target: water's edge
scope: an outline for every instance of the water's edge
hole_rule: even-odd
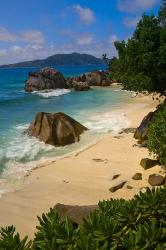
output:
[[[7,178],[0,179],[0,196],[5,194],[11,192],[22,189],[24,187],[25,183],[25,178],[29,176],[30,173],[38,168],[42,167],[46,167],[47,165],[52,163],[58,160],[68,157],[75,156],[99,143],[102,140],[106,137],[111,134],[113,135],[118,134],[121,130],[125,128],[130,127],[130,121],[126,118],[126,114],[132,110],[133,108],[133,104],[131,104],[131,99],[132,101],[131,94],[129,98],[128,97],[128,102],[121,104],[121,107],[112,109],[111,107],[111,112],[118,112],[118,114],[125,118],[127,122],[120,128],[116,131],[112,132],[113,131],[102,133],[86,132],[81,136],[81,138],[80,142],[82,141],[84,137],[86,137],[90,138],[90,133],[93,139],[92,141],[88,142],[77,149],[74,148],[71,152],[63,154],[64,155],[47,158],[42,158],[39,160],[31,162],[25,166],[27,167],[23,169],[25,170],[24,171],[20,171],[18,175],[14,174],[16,173],[6,176]],[[77,146],[77,143],[75,143],[67,147]]]

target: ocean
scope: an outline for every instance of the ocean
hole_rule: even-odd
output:
[[[35,71],[40,69],[30,68],[19,68],[15,69],[0,69],[0,183],[7,179],[18,176],[21,173],[25,172],[33,167],[37,162],[49,159],[53,159],[83,148],[93,143],[106,133],[111,132],[116,132],[128,126],[129,122],[121,110],[124,103],[127,103],[129,99],[130,93],[115,88],[100,88],[96,87],[89,91],[81,92],[76,92],[64,89],[52,90],[46,93],[41,92],[27,93],[24,92],[24,85],[29,71]],[[34,138],[30,138],[23,132],[26,130],[38,111],[53,112],[63,112],[69,115],[89,128],[90,130],[81,136],[80,142],[64,147],[54,147],[50,145],[46,145]],[[89,72],[93,70],[100,70],[105,69],[105,65],[89,65],[87,66],[79,66],[55,67],[59,70],[66,76],[74,76]],[[4,190],[0,190],[1,194]]]

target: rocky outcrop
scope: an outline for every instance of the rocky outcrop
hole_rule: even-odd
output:
[[[35,118],[26,132],[29,136],[33,136],[46,143],[46,144],[50,144],[56,146],[62,146],[70,144],[79,141],[80,136],[87,128],[67,115],[63,113],[59,112],[60,113],[50,113],[41,112],[37,113]]]
[[[108,76],[107,72],[103,71],[96,71],[89,73],[86,78],[88,79],[86,80],[89,85],[92,86],[102,86],[100,87],[110,86],[112,82],[111,81],[108,77]]]
[[[86,91],[90,90],[90,86],[85,82],[75,82],[77,83],[73,83],[73,89],[76,91]]]
[[[63,75],[63,74],[56,70],[51,68],[45,68],[37,72],[30,72],[28,78],[28,79],[25,84],[25,91],[28,92],[39,91],[47,89],[56,89],[68,88],[66,84],[66,81]]]
[[[81,224],[84,220],[85,219],[88,217],[91,212],[93,212],[98,209],[98,206],[96,205],[82,206],[66,205],[58,203],[54,207],[54,211],[58,214],[61,219],[63,219],[67,216],[73,224],[77,224],[77,225]]]
[[[140,125],[136,130],[134,136],[134,138],[138,140],[141,143],[146,140],[147,140],[147,136],[148,128],[151,123],[153,120],[155,112],[151,112],[146,116],[145,116]]]
[[[136,173],[136,175],[135,173],[133,177],[132,175],[132,179],[135,180],[142,180],[142,174],[140,173]]]
[[[69,88],[73,88],[76,91],[86,91],[90,90],[90,86],[87,84],[86,80],[86,76],[84,73],[83,75],[76,77],[67,78],[66,81],[67,79],[67,85]]]
[[[111,82],[111,81],[108,77],[108,73],[104,71],[97,71],[86,74],[80,75],[80,76],[64,78],[63,74],[56,70],[52,68],[45,68],[37,72],[30,72],[28,78],[28,79],[25,83],[25,91],[28,92],[38,91],[51,89],[55,89],[60,88],[60,89],[65,88],[72,88],[77,91],[85,91],[90,90],[90,86],[98,86],[102,87],[106,86],[110,86]]]
[[[108,77],[108,73],[105,71],[96,71],[86,74],[84,74],[80,76],[72,77],[67,78],[67,84],[69,88],[74,88],[76,90],[89,90],[90,88],[90,86],[98,86],[102,87],[106,86],[110,86],[112,82],[111,81]],[[80,85],[80,89],[79,87]],[[88,87],[89,85],[89,89]]]
[[[149,176],[148,181],[151,186],[160,186],[164,184],[165,182],[165,178],[163,176],[155,174],[153,174]]]
[[[85,83],[86,81],[86,76],[84,73],[83,75],[74,77],[69,77],[66,79],[68,87],[71,88],[73,88],[73,85],[77,83]]]
[[[114,186],[109,189],[109,191],[113,193],[122,188],[123,188],[123,187],[126,183],[126,181],[124,181],[120,183],[119,184]]]
[[[147,158],[142,158],[144,159],[141,159],[140,165],[146,170],[155,166],[159,163],[157,162],[159,161]]]

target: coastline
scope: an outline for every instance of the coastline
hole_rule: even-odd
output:
[[[158,166],[148,170],[143,170],[139,163],[141,159],[149,156],[146,148],[141,148],[134,146],[136,142],[132,134],[123,134],[116,136],[111,134],[107,134],[96,143],[78,152],[73,153],[60,159],[42,164],[27,174],[24,179],[22,188],[20,190],[5,194],[0,200],[0,226],[15,225],[18,231],[23,235],[27,234],[31,239],[33,237],[37,223],[37,215],[41,216],[42,213],[47,211],[57,203],[84,205],[96,204],[100,200],[114,198],[121,198],[130,199],[143,188],[148,186],[147,182],[147,178],[150,173],[160,172],[160,167]],[[137,127],[145,115],[149,112],[154,110],[159,101],[153,101],[151,96],[131,98],[131,103],[125,105],[132,105],[132,109],[125,113],[131,123],[130,127]],[[127,185],[132,185],[134,189],[127,189],[126,186],[114,193],[109,192],[109,188],[120,181],[127,181]],[[139,181],[134,181],[130,178],[137,172],[143,173],[143,180]],[[112,177],[116,174],[120,174],[119,178],[112,181]],[[93,160],[100,159],[100,161]]]

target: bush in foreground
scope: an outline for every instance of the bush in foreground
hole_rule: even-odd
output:
[[[26,236],[21,242],[19,235],[15,234],[15,230],[12,226],[6,229],[1,229],[0,234],[1,234],[0,241],[0,249],[6,250],[10,249],[15,250],[49,250],[62,249],[71,250],[75,249],[86,250],[108,250],[106,249],[119,250],[123,249],[126,250],[151,250],[155,249],[160,250],[166,249],[166,187],[149,190],[149,187],[146,192],[135,196],[132,200],[126,201],[122,199],[103,201],[99,203],[99,209],[92,213],[83,224],[77,227],[71,223],[68,218],[61,220],[57,214],[51,209],[49,213],[42,215],[42,218],[38,218],[41,225],[37,227],[37,231],[32,246],[30,241],[26,244],[27,240]]]
[[[161,164],[165,164],[166,166],[166,101],[165,103],[161,105],[155,115],[154,121],[151,124],[148,129],[148,145],[147,143],[148,149],[149,151],[157,156],[157,158]]]

